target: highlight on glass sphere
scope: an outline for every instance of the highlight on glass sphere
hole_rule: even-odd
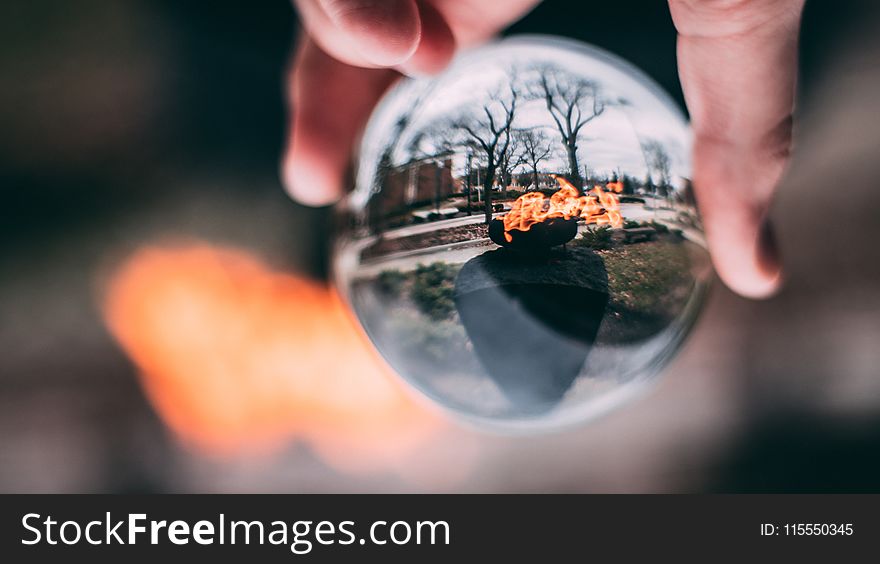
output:
[[[460,55],[446,72],[430,79],[404,80],[386,96],[368,123],[359,151],[353,192],[340,206],[342,223],[333,258],[334,279],[377,349],[402,378],[448,411],[466,420],[501,430],[541,430],[583,421],[617,406],[651,381],[679,348],[699,310],[712,274],[690,181],[689,130],[683,115],[666,94],[635,68],[608,53],[574,41],[532,36],[504,40]]]

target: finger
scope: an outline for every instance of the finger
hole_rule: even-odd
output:
[[[344,193],[353,145],[373,107],[398,74],[389,69],[365,69],[347,65],[326,54],[305,36],[295,54],[289,82],[290,89],[288,94],[291,113],[287,147],[282,165],[282,177],[288,193],[296,200],[307,205],[326,205],[335,201]]]
[[[766,223],[766,215],[774,189],[783,172],[789,152],[797,66],[797,41],[803,0],[669,0],[672,16],[679,34],[678,49],[680,75],[695,134],[694,161],[694,181],[715,266],[721,278],[733,290],[747,297],[765,297],[776,291],[781,283],[781,267],[771,229]]]
[[[435,74],[443,69],[449,62],[454,54],[456,42],[451,29],[443,17],[430,2],[423,0],[418,3],[421,34],[419,45],[412,57],[397,67],[402,71],[409,75]]]
[[[460,46],[468,47],[479,44],[489,39],[500,30],[523,17],[538,4],[540,0],[433,0],[432,4],[440,13],[445,21],[454,31],[456,43]]]
[[[415,53],[420,41],[421,27],[418,10],[415,0],[295,0],[305,28],[315,41],[325,52],[350,65],[388,67],[400,64],[407,60]]]

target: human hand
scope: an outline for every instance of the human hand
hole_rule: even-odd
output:
[[[745,297],[766,297],[777,291],[782,277],[774,235],[766,217],[772,195],[783,171],[790,149],[799,24],[804,0],[668,0],[678,35],[679,71],[694,130],[694,182],[715,267],[725,284]],[[446,66],[456,48],[484,41],[534,7],[536,0],[295,0],[307,33],[299,43],[290,72],[291,128],[282,171],[285,185],[294,199],[309,205],[328,205],[343,194],[353,142],[379,98],[399,74],[431,74]]]
[[[343,193],[353,143],[376,103],[390,84],[401,74],[431,74],[442,70],[452,57],[456,48],[476,44],[489,38],[537,4],[537,0],[294,0],[306,32],[302,37],[294,55],[289,77],[289,98],[292,110],[289,142],[282,169],[285,185],[294,199],[309,205],[326,205],[338,199]]]

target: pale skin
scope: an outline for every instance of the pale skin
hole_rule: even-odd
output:
[[[694,131],[694,183],[716,272],[730,289],[749,298],[765,298],[778,291],[782,280],[781,265],[767,211],[787,161],[790,147],[797,64],[797,40],[804,0],[668,0],[677,31],[679,73]],[[289,75],[290,134],[281,169],[285,187],[294,199],[308,205],[326,205],[338,200],[346,189],[352,146],[378,99],[400,74],[421,75],[439,73],[458,49],[485,41],[535,7],[537,0],[294,0],[306,31],[295,52]]]

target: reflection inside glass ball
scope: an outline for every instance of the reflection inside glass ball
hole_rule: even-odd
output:
[[[533,37],[507,40],[463,54],[441,77],[404,81],[388,94],[369,122],[359,152],[354,191],[341,206],[343,225],[336,246],[333,264],[336,282],[380,353],[405,380],[446,409],[471,421],[508,429],[539,429],[577,422],[606,411],[641,389],[674,356],[697,314],[712,273],[690,183],[689,132],[682,114],[662,91],[637,70],[607,53],[570,41]]]

